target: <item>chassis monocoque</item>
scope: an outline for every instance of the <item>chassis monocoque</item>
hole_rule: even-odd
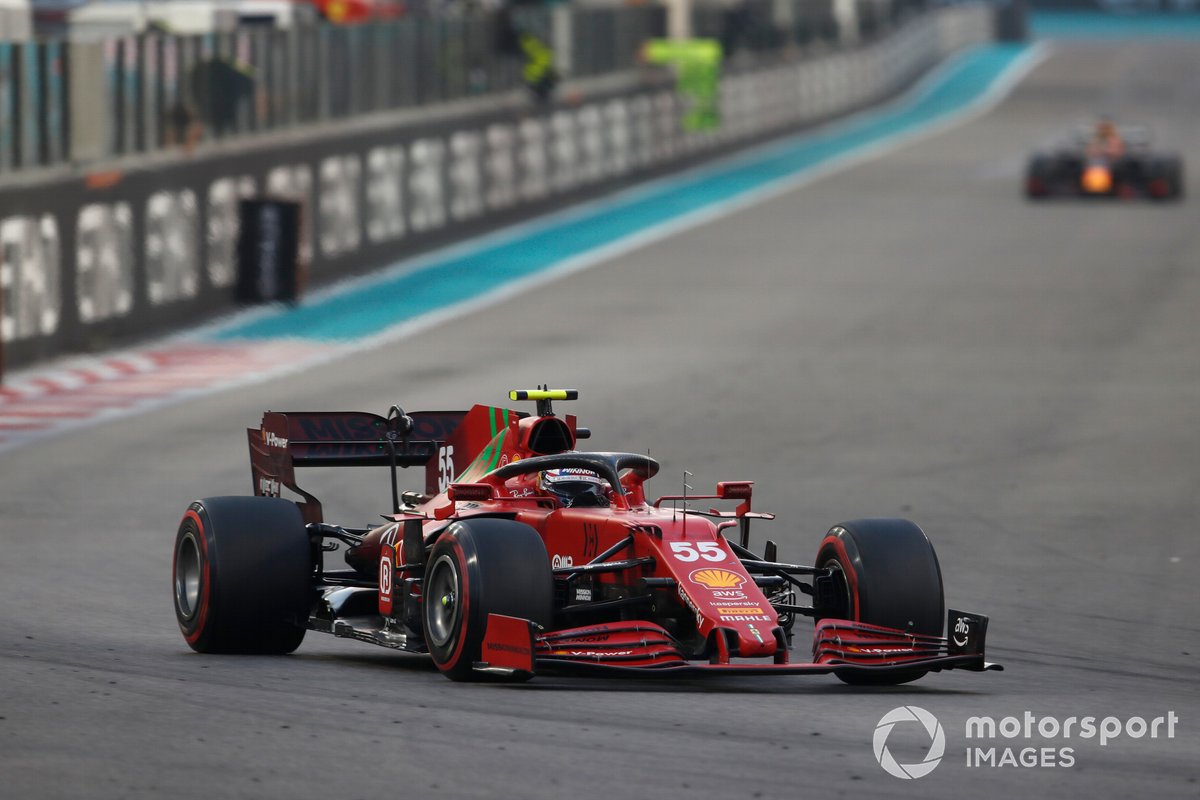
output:
[[[1120,132],[1127,149],[1122,155],[1113,157],[1089,152],[1090,129],[1080,129],[1059,144],[1033,154],[1028,160],[1025,179],[1025,194],[1032,199],[1044,199],[1054,197],[1178,200],[1184,196],[1184,169],[1180,155],[1155,150],[1150,147],[1148,134],[1140,127],[1126,127]]]
[[[668,675],[691,672],[760,673],[832,673],[849,683],[894,684],[946,669],[983,670],[1000,667],[984,662],[985,616],[944,609],[941,571],[931,543],[916,524],[902,519],[867,519],[837,524],[821,540],[814,565],[780,562],[769,540],[761,556],[749,550],[750,522],[773,516],[751,510],[753,483],[725,480],[711,494],[671,495],[648,501],[644,485],[660,468],[647,454],[577,452],[575,443],[591,434],[571,416],[555,416],[551,401],[577,398],[573,390],[512,391],[511,399],[536,401],[535,415],[478,404],[468,411],[406,413],[395,406],[386,417],[358,412],[266,412],[259,428],[248,431],[255,496],[209,498],[190,504],[177,532],[173,568],[175,611],[186,643],[199,652],[290,653],[309,629],[429,656],[450,679],[526,679],[546,669]],[[298,486],[294,469],[305,466],[390,466],[393,504],[380,526],[355,528],[326,523],[319,502]],[[566,468],[597,476],[606,487],[604,502],[577,508],[543,489],[542,474]],[[793,658],[793,627],[801,615],[815,620],[810,658]],[[424,466],[424,491],[399,491],[398,469]],[[345,546],[346,569],[327,569],[324,554]],[[692,508],[700,500],[735,502],[727,510]]]

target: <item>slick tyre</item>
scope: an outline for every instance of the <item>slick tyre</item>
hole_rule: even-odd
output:
[[[173,589],[176,618],[186,641],[193,650],[204,653],[285,654],[294,651],[302,641],[312,598],[313,557],[311,543],[298,507],[290,501],[266,497],[212,497],[190,504],[177,532],[173,562]]]
[[[1145,183],[1149,197],[1154,200],[1161,202],[1177,201],[1183,199],[1185,186],[1183,163],[1180,157],[1173,155],[1167,155],[1158,157],[1148,162],[1146,168]]]
[[[1025,186],[1025,194],[1027,198],[1035,200],[1044,199],[1049,196],[1049,187],[1053,177],[1050,163],[1045,156],[1036,156],[1027,164]]]
[[[846,619],[933,636],[942,636],[944,620],[944,597],[940,567],[933,547],[920,527],[909,520],[883,518],[851,521],[832,527],[819,547],[816,565],[833,569],[835,605],[821,616]],[[924,669],[873,676],[849,671],[836,673],[844,682],[855,684],[897,684],[914,680],[925,674]]]
[[[1168,187],[1168,192],[1167,199],[1179,201],[1183,199],[1185,194],[1185,179],[1183,161],[1178,157],[1173,157],[1166,160],[1165,170]]]
[[[453,524],[433,545],[425,570],[422,617],[426,641],[435,664],[442,673],[455,681],[480,680],[483,674],[473,671],[473,664],[481,659],[481,649],[489,613],[528,619],[542,626],[549,626],[553,616],[553,580],[546,548],[538,533],[529,526],[509,520],[495,519],[476,519]],[[528,679],[526,674],[515,679]]]

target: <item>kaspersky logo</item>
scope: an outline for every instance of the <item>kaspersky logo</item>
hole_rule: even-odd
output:
[[[941,724],[931,712],[916,706],[901,706],[891,710],[882,717],[876,727],[873,738],[873,748],[876,759],[880,765],[888,774],[901,779],[914,779],[923,777],[933,771],[941,761],[945,750],[945,735]],[[923,760],[913,763],[899,763],[888,749],[887,741],[895,726],[901,723],[916,723],[922,726],[929,738],[929,748]]]

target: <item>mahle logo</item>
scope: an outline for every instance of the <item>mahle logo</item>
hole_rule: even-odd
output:
[[[873,739],[873,750],[878,763],[889,774],[900,779],[914,779],[923,777],[933,771],[941,761],[945,750],[945,735],[941,724],[931,712],[916,706],[902,706],[893,709],[885,714],[876,726]],[[921,725],[929,736],[930,742],[928,751],[923,761],[907,764],[902,764],[898,762],[887,747],[887,740],[896,724],[905,722],[915,722]]]

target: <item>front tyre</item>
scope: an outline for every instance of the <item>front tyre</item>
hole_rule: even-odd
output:
[[[819,548],[816,565],[833,571],[833,604],[820,616],[844,619],[931,636],[942,636],[944,620],[944,595],[940,567],[933,547],[919,525],[904,519],[881,518],[850,521],[833,527],[826,535]],[[914,680],[925,674],[925,669],[877,675],[848,672],[836,674],[845,682],[853,684],[897,684]]]
[[[193,650],[204,653],[284,654],[294,651],[302,641],[311,602],[313,566],[311,545],[299,508],[290,501],[265,497],[212,497],[191,504],[181,521],[176,537],[173,564],[173,590],[176,618],[186,641]]]
[[[1026,168],[1025,189],[1025,194],[1027,198],[1034,200],[1044,199],[1049,196],[1051,183],[1053,179],[1051,162],[1044,156],[1039,155],[1031,158]]]
[[[553,616],[553,580],[546,548],[541,538],[532,527],[510,520],[485,518],[454,523],[435,543],[428,558],[423,586],[422,617],[426,642],[437,668],[450,679],[462,681],[480,679],[480,674],[473,671],[474,663],[481,660],[481,650],[489,613],[526,619],[542,626],[549,626]]]
[[[1183,163],[1181,158],[1174,156],[1166,160],[1165,169],[1165,178],[1167,185],[1167,199],[1176,200],[1183,200],[1185,193],[1185,180]]]

